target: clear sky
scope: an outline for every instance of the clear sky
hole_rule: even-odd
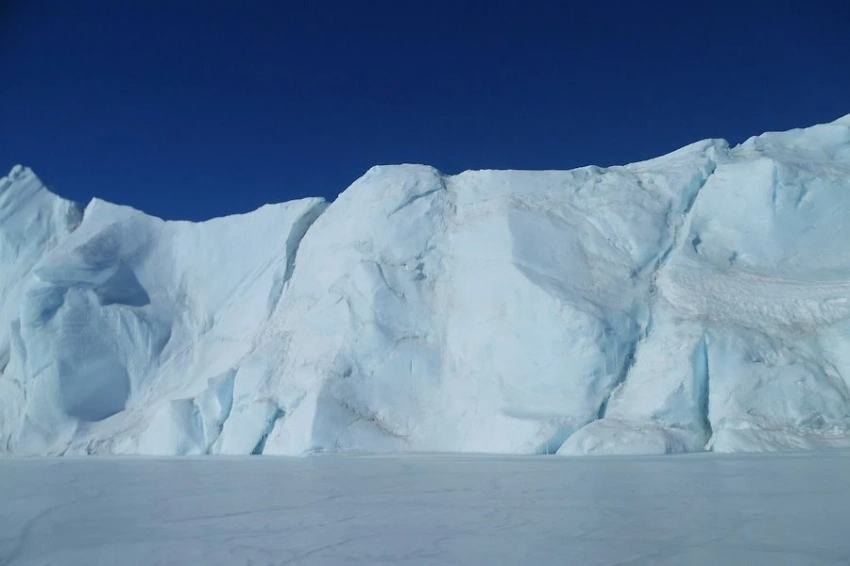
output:
[[[266,203],[316,195],[333,198],[372,165],[406,162],[431,164],[447,173],[484,168],[563,169],[591,164],[614,165],[652,157],[705,137],[724,137],[737,144],[753,134],[829,121],[850,112],[850,1],[639,2],[507,1],[191,0],[0,0],[0,170],[21,162],[33,168],[58,194],[86,203],[93,195],[167,218],[200,219],[250,210]]]

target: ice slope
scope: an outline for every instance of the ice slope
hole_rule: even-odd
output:
[[[0,450],[8,453],[295,454],[328,451],[443,451],[576,454],[767,450],[850,446],[850,193],[850,115],[828,125],[759,136],[731,149],[720,139],[700,142],[651,161],[604,169],[589,167],[566,172],[472,171],[449,177],[425,166],[374,167],[330,204],[312,199],[265,207],[253,213],[196,224],[164,221],[96,200],[82,211],[46,191],[30,171],[18,168],[0,182],[3,211],[0,342],[5,367],[0,378]]]

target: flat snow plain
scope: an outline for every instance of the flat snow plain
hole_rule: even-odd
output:
[[[643,565],[817,565],[850,563],[850,536],[846,536],[850,500],[850,452],[838,451],[826,454],[696,455],[657,457],[534,458],[501,456],[323,456],[304,458],[240,457],[208,459],[84,458],[0,460],[0,565],[269,564],[331,565],[336,564],[473,564]]]

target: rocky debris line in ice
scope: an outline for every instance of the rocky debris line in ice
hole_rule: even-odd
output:
[[[295,201],[198,224],[164,221],[95,199],[84,210],[48,192],[29,170],[16,167],[0,186],[0,452],[27,454],[133,453],[152,454],[302,454],[329,451],[449,451],[520,453],[602,454],[772,450],[850,445],[850,116],[829,124],[755,137],[731,150],[724,141],[703,141],[651,161],[604,169],[588,167],[566,172],[473,171],[449,177],[425,166],[374,167],[330,204],[318,199]]]

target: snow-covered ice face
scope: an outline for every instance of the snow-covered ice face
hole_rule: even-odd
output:
[[[850,445],[850,247],[850,124],[846,118],[828,125],[756,137],[731,150],[723,141],[703,141],[651,161],[605,169],[590,167],[564,172],[476,171],[448,177],[426,166],[374,167],[330,204],[311,198],[199,224],[164,221],[97,200],[82,210],[48,192],[30,171],[18,167],[0,183],[0,451],[16,453],[295,454],[330,451],[445,451],[564,454],[766,450]]]

